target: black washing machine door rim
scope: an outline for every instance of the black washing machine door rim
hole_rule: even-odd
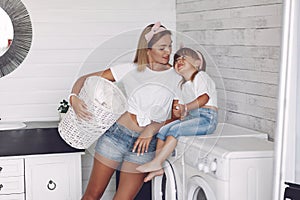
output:
[[[206,181],[200,176],[194,175],[196,176],[192,176],[188,181],[187,192],[187,200],[196,200],[199,191],[201,191],[204,193],[207,200],[217,200],[215,195],[212,189]]]

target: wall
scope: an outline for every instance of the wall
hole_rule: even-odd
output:
[[[170,29],[176,30],[176,19],[175,0],[162,1],[156,0],[149,1],[141,0],[125,0],[121,1],[115,0],[106,1],[102,0],[53,0],[49,1],[29,0],[22,0],[26,7],[31,17],[33,29],[33,39],[32,46],[24,62],[12,73],[0,79],[0,116],[2,120],[9,121],[17,120],[28,121],[58,120],[57,108],[59,103],[62,99],[67,98],[73,84],[79,75],[84,73],[101,69],[112,62],[116,62],[120,56],[124,61],[124,54],[133,54],[137,44],[138,36],[143,28],[147,25],[159,21]],[[92,160],[92,152],[88,151],[83,158],[83,190],[85,189],[89,176]],[[112,199],[114,187],[114,179],[105,195],[105,199]],[[133,57],[129,57],[130,62]]]
[[[213,68],[208,67],[208,71],[217,83],[219,92],[219,102],[221,110],[222,119],[229,123],[268,133],[270,137],[274,137],[277,103],[279,62],[280,54],[282,5],[282,0],[254,0],[250,1],[234,0],[219,1],[217,0],[204,0],[200,1],[192,0],[177,0],[177,30],[190,37],[200,44],[202,49],[206,50],[217,67]]]
[[[135,30],[134,35],[126,40],[120,41],[119,48],[130,45],[134,48],[137,46],[138,35],[143,27],[159,20],[166,26],[171,29],[176,29],[175,4],[175,0],[165,1],[161,2],[157,0],[151,1],[129,0],[120,1],[114,0],[109,1],[99,0],[88,0],[84,1],[76,0],[53,0],[44,2],[36,0],[22,0],[28,10],[32,21],[33,31],[33,39],[32,46],[24,62],[12,73],[0,79],[0,117],[5,121],[20,120],[25,121],[58,120],[57,108],[60,100],[67,97],[71,89],[73,83],[81,71],[85,71],[86,64],[90,61],[94,63],[89,70],[98,70],[106,65],[110,62],[109,57],[105,56],[97,55],[98,60],[93,59],[87,60],[92,53],[105,42],[114,43],[114,38],[123,33]],[[118,48],[110,48],[102,53],[112,54],[118,50]],[[95,63],[101,58],[103,63]]]
[[[265,132],[273,137],[276,115],[281,25],[281,14],[282,0],[254,0],[250,1],[232,0],[223,1],[213,0],[176,0],[160,1],[128,0],[118,1],[88,0],[84,1],[76,0],[50,1],[22,0],[30,14],[33,25],[33,44],[28,56],[19,68],[9,75],[0,79],[0,117],[4,120],[20,120],[24,121],[43,120],[58,120],[57,109],[60,100],[67,97],[73,83],[80,74],[98,69],[108,64],[119,55],[124,54],[124,46],[136,45],[137,39],[137,31],[146,25],[159,20],[170,29],[174,29],[188,37],[206,50],[215,67],[208,66],[208,71],[215,80],[218,86],[221,118],[230,123]],[[84,189],[89,175],[91,159],[89,151],[83,159]],[[119,36],[125,33],[135,36],[128,40],[120,40]],[[113,44],[114,48],[109,47]]]

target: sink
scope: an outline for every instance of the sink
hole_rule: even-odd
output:
[[[0,121],[0,131],[7,130],[21,129],[27,126],[26,125],[26,124],[22,122],[14,121],[10,121],[4,122],[6,121]]]

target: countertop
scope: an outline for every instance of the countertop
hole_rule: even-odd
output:
[[[42,128],[57,128],[59,123],[59,121],[33,121],[29,122],[24,122],[26,125],[27,126],[23,129],[27,129]]]
[[[57,128],[59,122],[55,121],[50,121],[48,122],[24,122],[27,126],[21,129],[0,131],[0,156],[18,156],[23,155],[46,154],[56,153],[81,152],[85,151],[81,149],[76,149],[68,145],[60,136]]]

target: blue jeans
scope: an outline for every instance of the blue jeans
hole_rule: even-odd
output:
[[[192,110],[183,120],[176,120],[162,127],[159,131],[156,137],[164,141],[165,141],[166,137],[169,136],[174,136],[172,137],[177,138],[180,136],[189,136],[202,135],[211,134],[216,128],[218,122],[217,121],[217,115],[218,117],[217,111],[211,109],[205,108],[200,108]]]

